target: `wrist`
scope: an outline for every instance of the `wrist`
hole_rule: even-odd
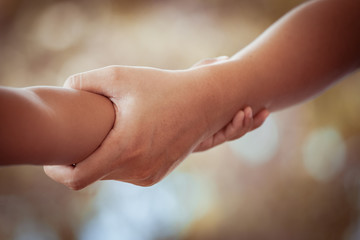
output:
[[[223,126],[229,122],[238,111],[246,106],[247,99],[246,90],[242,85],[241,76],[236,70],[235,62],[230,61],[217,64],[213,64],[191,69],[185,71],[191,76],[184,78],[190,80],[190,84],[192,84],[191,91],[192,102],[197,103],[192,105],[197,108],[197,114],[201,120],[206,132],[209,136],[220,130]],[[241,89],[241,94],[239,94],[239,89]]]

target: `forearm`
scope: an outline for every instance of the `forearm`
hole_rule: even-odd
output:
[[[1,159],[0,164],[70,164],[79,162],[94,151],[101,143],[111,128],[114,120],[114,111],[111,102],[106,98],[99,95],[86,92],[62,88],[50,87],[35,87],[22,89],[8,88],[0,88],[0,100],[1,122],[0,129],[1,133],[0,146]]]
[[[228,121],[237,110],[247,105],[251,106],[255,112],[265,107],[272,111],[281,109],[301,102],[317,94],[359,66],[360,54],[360,23],[357,18],[360,7],[359,1],[341,1],[329,0],[327,1],[315,1],[309,2],[299,7],[285,16],[272,26],[256,40],[225,63],[217,64],[199,69],[201,71],[206,72],[203,85],[217,96],[212,103],[214,109],[220,109],[216,116],[212,112],[209,118],[213,117],[219,119],[223,117],[222,121]]]
[[[359,66],[360,54],[360,23],[358,19],[358,13],[360,9],[360,1],[336,0],[328,0],[326,1],[315,1],[304,4],[284,17],[268,30],[248,47],[233,57],[237,66],[244,65],[249,67],[248,95],[253,96],[257,95],[269,110],[278,110],[296,104],[317,94]],[[256,89],[261,90],[256,93]]]

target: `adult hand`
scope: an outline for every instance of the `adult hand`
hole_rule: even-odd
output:
[[[222,120],[215,124],[209,122],[206,91],[202,91],[203,87],[196,79],[204,77],[201,72],[189,70],[181,71],[168,71],[151,68],[112,66],[75,75],[67,80],[65,85],[77,89],[93,92],[109,97],[114,104],[116,115],[114,126],[100,147],[89,157],[74,166],[45,166],[45,171],[48,176],[74,190],[81,189],[99,179],[113,179],[131,183],[142,186],[149,186],[159,181],[170,172],[189,154],[195,149],[200,150],[215,144],[207,144],[202,147],[201,143],[215,136],[217,131],[223,131],[221,126],[231,121]]]

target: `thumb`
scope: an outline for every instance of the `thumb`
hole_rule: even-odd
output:
[[[55,181],[64,185],[73,190],[80,190],[84,188],[107,175],[110,170],[106,163],[101,161],[101,153],[94,152],[91,156],[74,166],[73,165],[69,166],[57,165],[48,166],[44,166],[44,171],[46,175]]]
[[[104,177],[115,169],[118,155],[114,154],[114,149],[110,149],[114,146],[114,137],[111,131],[108,136],[100,146],[99,148],[95,150],[92,154],[82,161],[78,163],[74,166],[62,166],[58,165],[52,166],[44,166],[44,170],[47,176],[51,178],[55,181],[63,184],[71,189],[75,190],[79,190]]]
[[[110,86],[115,83],[118,78],[119,72],[119,67],[113,66],[106,67],[89,71],[72,75],[64,82],[64,87],[87,91],[107,96],[108,97],[112,97],[111,89]]]

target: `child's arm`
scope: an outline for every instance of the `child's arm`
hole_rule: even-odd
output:
[[[271,111],[282,109],[293,105],[315,96],[335,82],[356,69],[360,66],[360,23],[359,19],[360,1],[346,0],[321,0],[317,1],[309,1],[290,12],[265,31],[262,35],[249,45],[239,52],[227,62],[201,68],[207,77],[203,81],[210,87],[203,92],[216,92],[216,98],[208,105],[213,107],[208,109],[210,119],[214,119],[213,109],[220,110],[220,119],[232,116],[236,110],[245,104],[251,106],[255,113],[260,109],[265,107]]]
[[[82,91],[56,87],[44,87],[16,88],[0,87],[0,110],[1,114],[0,123],[0,165],[11,164],[38,164],[42,165],[59,164],[71,164],[76,163],[82,160],[92,153],[101,143],[112,127],[115,118],[114,109],[111,102],[106,98],[100,95]]]
[[[303,101],[323,90],[337,80],[360,66],[360,24],[359,17],[360,1],[348,0],[320,0],[308,2],[292,11],[272,26],[260,37],[230,60],[226,62],[183,71],[167,71],[146,68],[110,67],[83,74],[70,83],[74,88],[102,93],[109,96],[121,97],[121,91],[116,91],[119,87],[127,89],[127,94],[143,105],[130,106],[137,111],[126,111],[125,120],[121,119],[124,126],[128,122],[134,123],[126,129],[120,128],[108,137],[101,148],[74,168],[58,167],[47,168],[46,173],[55,180],[75,189],[80,189],[101,178],[116,179],[144,186],[152,185],[160,180],[173,169],[193,150],[194,144],[215,133],[230,121],[239,109],[250,106],[257,112],[265,107],[271,110],[281,109]],[[115,144],[117,139],[111,136],[127,133],[128,148],[119,149]],[[119,115],[128,102],[115,97]],[[98,79],[103,76],[108,76],[99,84]],[[111,163],[116,167],[109,169],[107,163]],[[157,89],[157,95],[153,97],[153,89]],[[107,153],[110,149],[114,152],[110,157]],[[137,150],[135,155],[131,149]]]
[[[112,104],[108,99],[100,95],[87,92],[64,88],[51,87],[12,88],[0,87],[0,110],[1,114],[0,125],[0,165],[21,164],[57,165],[78,163],[94,151],[101,143],[113,125],[114,119],[114,112]],[[241,118],[239,123],[239,116],[225,128],[199,145],[196,150],[202,151],[223,142],[227,139],[244,134],[251,129],[259,127],[263,122],[267,115],[265,110],[253,118],[248,114],[244,115],[243,111],[239,111]],[[245,112],[250,113],[252,108],[247,108]]]

